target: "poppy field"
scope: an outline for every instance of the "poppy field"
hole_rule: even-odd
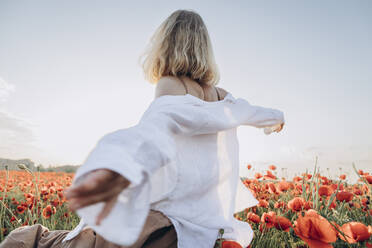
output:
[[[369,173],[361,170],[356,171],[360,178],[356,184],[347,184],[347,175],[341,174],[338,180],[332,180],[319,174],[316,167],[313,174],[304,173],[288,181],[284,178],[278,179],[275,174],[276,166],[271,164],[265,174],[255,173],[253,178],[242,178],[243,183],[259,201],[258,205],[235,214],[236,219],[249,222],[254,231],[255,235],[250,247],[304,247],[317,248],[348,247],[372,247],[371,237],[372,229],[372,209],[370,208],[372,177]],[[241,247],[237,243],[228,247]],[[252,165],[247,165],[247,170],[251,169]]]
[[[249,247],[284,247],[309,248],[356,247],[372,247],[371,235],[372,231],[372,210],[370,206],[372,179],[372,175],[361,170],[355,172],[360,176],[358,182],[354,184],[349,184],[346,175],[340,175],[338,180],[332,180],[317,173],[316,167],[313,174],[304,173],[291,179],[278,178],[275,165],[270,165],[265,172],[258,173],[252,173],[252,178],[240,178],[244,184],[259,201],[259,205],[234,214],[235,218],[249,223],[254,231],[255,235],[253,240]],[[0,242],[5,238],[7,234],[17,227],[39,223],[45,226],[50,230],[72,230],[79,222],[79,216],[68,211],[68,204],[62,191],[71,185],[74,174],[61,172],[32,172],[25,168],[20,167],[22,171],[0,171]],[[224,248],[241,247],[237,242],[223,240],[223,232],[221,228],[219,239],[215,246]],[[252,170],[252,165],[247,165],[248,170]]]
[[[79,219],[76,214],[69,212],[65,198],[63,193],[64,189],[71,185],[73,177],[73,173],[55,172],[31,172],[25,168],[21,171],[10,171],[4,170],[0,171],[0,243],[8,233],[17,227],[39,223],[51,230],[68,230],[72,229],[79,223]]]

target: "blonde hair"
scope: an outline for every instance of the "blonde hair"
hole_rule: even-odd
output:
[[[142,56],[145,56],[142,66],[146,79],[151,83],[157,83],[162,76],[186,76],[199,83],[203,83],[209,85],[216,85],[219,80],[219,72],[215,60],[209,35],[206,27],[200,15],[191,10],[177,10],[170,15],[158,28],[151,38],[150,43],[145,52]]]

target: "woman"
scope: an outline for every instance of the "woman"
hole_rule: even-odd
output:
[[[206,27],[201,17],[193,11],[179,10],[171,14],[161,25],[153,36],[143,64],[146,79],[152,83],[156,83],[155,101],[145,113],[138,126],[106,135],[97,145],[76,175],[73,186],[66,191],[71,211],[76,211],[89,225],[82,222],[74,231],[49,231],[40,225],[17,229],[11,233],[0,247],[16,247],[17,242],[23,242],[24,247],[33,247],[34,243],[43,247],[212,247],[216,240],[219,228],[225,228],[225,233],[232,238],[239,236],[240,228],[251,235],[244,240],[248,245],[252,237],[251,229],[247,223],[238,223],[232,216],[239,178],[237,173],[238,169],[236,131],[237,125],[251,125],[259,128],[280,125],[276,132],[280,132],[284,124],[283,115],[281,111],[251,105],[242,99],[235,100],[225,89],[215,87],[219,80],[219,74],[215,63],[211,44]],[[255,198],[249,202],[247,196],[244,208],[255,205]],[[123,195],[128,197],[126,201],[120,199]]]

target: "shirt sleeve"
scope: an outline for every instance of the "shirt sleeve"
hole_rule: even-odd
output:
[[[261,128],[270,127],[280,124],[285,123],[284,114],[283,112],[277,109],[265,107],[254,105],[252,105],[247,101],[243,99],[239,99],[237,100],[243,101],[242,110],[243,108],[245,112],[246,110],[246,115],[243,121],[243,125],[248,125],[253,126],[257,128]]]
[[[159,128],[168,132],[172,132],[173,134],[192,135],[207,134],[214,133],[243,125],[253,126],[259,128],[271,127],[285,122],[283,112],[279,110],[250,104],[247,100],[240,98],[228,98],[227,100],[221,103],[215,102],[202,102],[174,105],[170,105],[159,107],[159,111],[148,114],[142,119],[146,120],[160,118],[168,120],[165,122],[154,121],[155,125],[160,122]],[[167,126],[160,126],[164,124]]]
[[[285,122],[283,112],[279,110],[250,104],[247,100],[241,98],[230,100],[225,102],[222,108],[217,108],[219,107],[213,105],[211,106],[205,105],[205,115],[208,119],[203,127],[199,131],[200,133],[209,132],[214,132],[235,127],[242,125],[246,125],[255,127],[260,128],[271,127]]]
[[[151,197],[155,197],[151,195],[151,186],[150,177],[158,167],[167,165],[172,160],[175,155],[175,146],[172,136],[164,132],[155,125],[150,125],[146,122],[126,129],[123,129],[107,134],[100,139],[83,164],[78,170],[73,181],[75,182],[91,171],[98,169],[109,169],[122,175],[130,181],[129,187],[123,190],[120,194],[114,207],[106,218],[102,222],[100,226],[95,225],[96,218],[103,207],[103,203],[94,204],[77,210],[78,214],[86,224],[110,242],[124,246],[131,246],[136,241],[140,234],[144,225],[150,209],[150,201]],[[167,120],[162,118],[157,120],[163,122]]]

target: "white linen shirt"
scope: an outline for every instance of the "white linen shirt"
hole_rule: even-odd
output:
[[[95,225],[95,221],[103,206],[102,202],[79,209],[77,213],[81,218],[79,225],[67,235],[64,241],[72,239],[87,225],[110,242],[125,246],[131,246],[139,237],[150,209],[161,211],[170,219],[176,230],[179,248],[212,248],[218,236],[219,229],[224,228],[223,238],[235,240],[244,247],[248,246],[253,237],[253,232],[249,224],[235,219],[233,214],[258,203],[239,178],[239,146],[236,134],[239,125],[248,125],[260,128],[271,127],[285,122],[283,112],[275,109],[256,106],[241,98],[235,99],[229,92],[222,101],[208,102],[189,94],[183,95],[166,95],[156,98],[145,112],[137,125],[110,133],[101,138],[75,175],[74,182],[92,170],[106,168],[121,174],[132,183],[120,193],[118,200],[111,212],[102,222],[100,226]]]

